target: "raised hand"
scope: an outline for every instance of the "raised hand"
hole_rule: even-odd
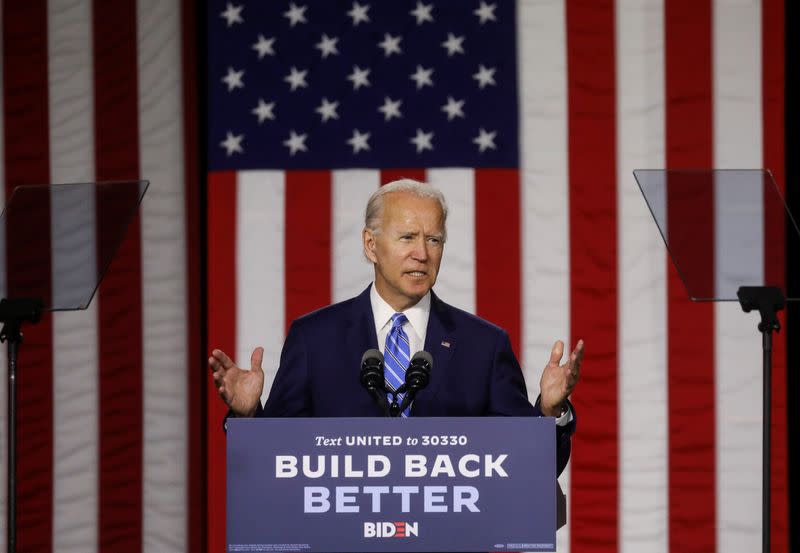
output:
[[[540,390],[541,396],[540,407],[544,416],[560,416],[566,400],[572,392],[580,377],[580,366],[584,351],[584,340],[579,340],[576,347],[570,355],[566,363],[560,364],[564,350],[564,343],[559,340],[554,345],[552,349],[550,359],[543,371],[540,382]]]
[[[262,391],[264,382],[264,373],[261,365],[263,358],[264,351],[262,347],[257,347],[251,354],[251,370],[245,370],[236,365],[222,350],[214,349],[208,362],[211,369],[214,382],[219,394],[236,416],[243,417],[252,416],[256,411]]]

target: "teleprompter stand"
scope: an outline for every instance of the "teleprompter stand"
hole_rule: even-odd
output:
[[[85,309],[89,304],[130,224],[133,220],[149,183],[144,181],[22,186],[14,190],[0,219],[0,341],[7,344],[8,383],[7,506],[7,552],[17,552],[16,530],[17,396],[18,357],[23,340],[23,324],[37,324],[46,312]]]
[[[23,339],[21,328],[23,323],[35,324],[40,320],[43,308],[42,300],[36,299],[19,299],[13,300],[1,299],[0,304],[0,321],[3,325],[0,335],[0,342],[7,342],[8,356],[8,376],[7,433],[8,438],[7,481],[8,506],[7,517],[7,543],[9,552],[15,551],[16,510],[15,508],[16,490],[16,376],[18,349]]]
[[[771,496],[770,473],[769,468],[771,464],[771,401],[772,346],[773,332],[780,332],[780,323],[776,312],[785,308],[786,300],[782,291],[779,287],[756,286],[743,286],[738,289],[737,294],[742,308],[746,313],[758,309],[761,319],[757,328],[762,334],[763,384],[762,429],[762,551],[770,552],[770,514]]]
[[[772,346],[773,332],[780,331],[778,312],[784,308],[787,300],[800,299],[787,297],[784,270],[785,242],[787,233],[800,233],[779,192],[772,175],[768,170],[635,170],[634,175],[668,250],[673,263],[691,299],[695,301],[738,301],[744,312],[758,311],[760,315],[758,330],[762,335],[763,410],[762,421],[762,552],[770,552],[770,507]]]

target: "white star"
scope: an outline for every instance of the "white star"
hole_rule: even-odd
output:
[[[221,79],[227,86],[229,92],[237,88],[243,88],[244,84],[242,80],[244,72],[244,70],[236,71],[230,66],[228,69],[227,75]]]
[[[339,117],[336,111],[338,107],[339,103],[338,101],[333,102],[329,102],[326,97],[322,97],[322,103],[314,110],[321,115],[323,123],[328,121],[330,119],[338,119]]]
[[[298,71],[293,65],[290,69],[290,74],[286,76],[283,80],[289,83],[292,91],[296,91],[295,90],[300,87],[306,87],[308,86],[305,79],[308,72],[307,70]]]
[[[361,69],[355,65],[353,67],[353,72],[349,75],[347,77],[348,80],[352,81],[354,90],[358,90],[361,86],[369,87],[370,83],[368,79],[368,76],[371,70],[369,68],[365,69]]]
[[[463,36],[457,37],[451,33],[448,33],[448,37],[447,40],[441,43],[442,47],[446,48],[448,52],[448,57],[452,56],[457,53],[464,54],[463,43],[465,37]]]
[[[411,143],[415,144],[418,154],[427,149],[433,150],[432,141],[433,135],[433,131],[426,133],[418,128],[416,132],[416,136],[410,139]]]
[[[400,111],[400,106],[403,100],[399,100],[393,101],[387,96],[384,101],[384,104],[377,109],[384,114],[385,121],[389,121],[393,117],[402,118],[402,115]]]
[[[353,153],[356,154],[361,150],[365,150],[369,151],[370,149],[368,142],[370,136],[370,132],[364,133],[360,133],[358,129],[354,129],[353,136],[346,141],[353,149]]]
[[[321,51],[322,59],[327,58],[328,55],[338,55],[339,53],[336,44],[339,40],[338,37],[334,37],[330,38],[323,32],[320,42],[314,46]]]
[[[426,21],[433,22],[434,20],[432,14],[433,4],[426,5],[418,1],[415,9],[410,12],[416,19],[417,26],[421,24]]]
[[[383,49],[386,57],[389,57],[392,53],[401,54],[402,51],[399,45],[402,38],[401,36],[392,37],[389,33],[385,33],[384,40],[377,45]]]
[[[418,65],[415,73],[410,75],[410,78],[416,82],[416,86],[417,90],[422,89],[425,85],[434,86],[431,78],[433,72],[433,68],[425,69],[420,65]]]
[[[354,2],[351,10],[346,13],[353,19],[353,25],[356,26],[361,22],[365,22],[365,23],[370,21],[369,17],[367,13],[370,7],[368,4],[363,6],[358,3],[359,2]]]
[[[244,6],[235,6],[229,2],[226,5],[225,11],[221,12],[220,16],[226,20],[227,27],[231,27],[234,23],[243,23],[243,18],[242,20],[241,13]]]
[[[274,56],[275,52],[273,47],[275,40],[274,36],[268,39],[261,34],[258,34],[258,41],[251,47],[258,52],[259,59],[261,59],[266,55]]]
[[[480,19],[480,24],[482,25],[488,21],[497,21],[494,11],[496,8],[496,4],[487,4],[482,0],[481,0],[479,8],[472,12]]]
[[[290,22],[290,26],[293,27],[299,23],[307,23],[305,12],[308,6],[297,6],[294,2],[290,2],[289,6],[289,10],[283,13],[284,17],[288,18]]]
[[[447,104],[442,106],[441,110],[447,113],[448,117],[448,122],[456,117],[464,118],[464,114],[462,109],[464,105],[465,100],[456,101],[452,96],[448,96]]]
[[[495,85],[494,75],[496,71],[496,68],[487,68],[480,64],[479,69],[477,73],[473,74],[473,78],[477,80],[479,85],[481,89],[488,85]]]
[[[251,110],[251,113],[255,114],[258,118],[259,125],[264,122],[263,121],[267,119],[274,120],[275,116],[273,111],[275,106],[275,102],[266,103],[263,99],[259,98],[257,107]]]
[[[227,157],[229,157],[234,153],[243,153],[243,149],[241,143],[244,137],[243,133],[239,135],[234,135],[229,130],[226,134],[226,139],[219,143],[221,147],[225,148]]]
[[[488,149],[496,149],[496,146],[494,142],[497,132],[495,131],[490,132],[486,132],[483,128],[480,128],[479,135],[473,139],[473,143],[477,144],[481,153]]]
[[[290,130],[290,136],[287,140],[283,141],[283,145],[289,148],[290,152],[290,156],[292,156],[299,151],[307,151],[307,148],[305,144],[305,141],[307,137],[307,134],[296,134],[294,130]]]

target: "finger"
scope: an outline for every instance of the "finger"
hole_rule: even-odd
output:
[[[216,358],[212,357],[211,356],[208,360],[208,362],[209,366],[212,371],[213,372],[217,372],[221,370],[224,371],[224,369],[222,365]]]
[[[584,353],[584,344],[582,340],[579,341],[575,348],[570,356],[569,364],[571,371],[579,371],[581,361],[583,357]]]
[[[219,388],[223,385],[224,381],[224,374],[219,371],[214,373],[213,372],[212,376],[214,383],[217,388]]]
[[[555,343],[551,351],[551,355],[550,357],[549,364],[554,365],[558,365],[563,355],[564,345],[562,341],[558,340]]]
[[[212,355],[226,370],[236,365],[231,358],[226,354],[222,351],[218,349],[212,350]]]
[[[582,339],[578,341],[578,342],[574,350],[572,355],[575,360],[579,362],[583,357],[585,349],[585,345]]]
[[[253,350],[251,357],[251,370],[263,370],[261,366],[263,359],[264,351],[264,347],[258,347]]]

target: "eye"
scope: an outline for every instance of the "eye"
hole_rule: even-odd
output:
[[[437,246],[441,244],[441,238],[437,237],[429,237],[428,240],[430,243]]]

